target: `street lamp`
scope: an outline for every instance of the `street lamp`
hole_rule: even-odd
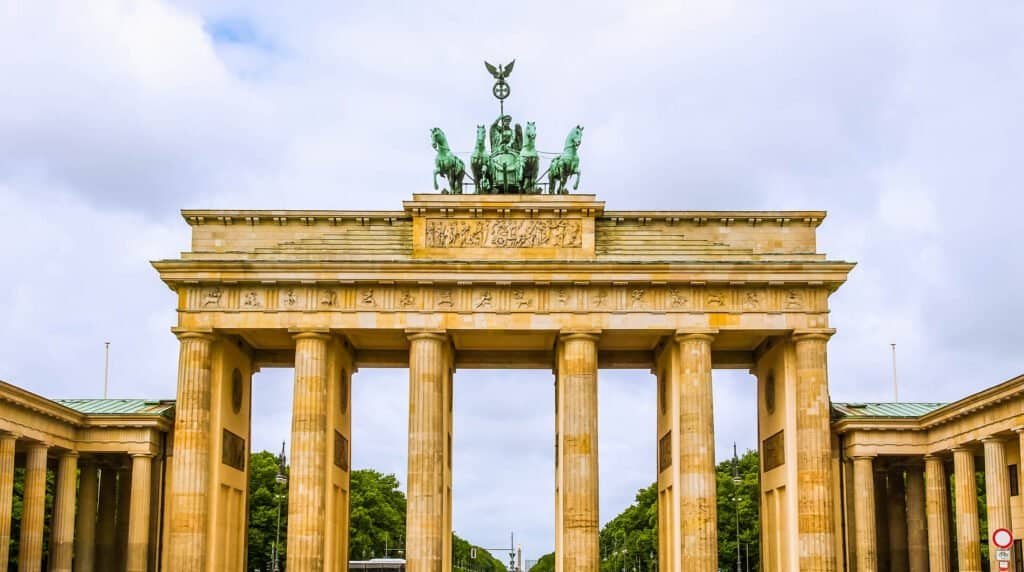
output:
[[[277,500],[277,517],[275,539],[272,549],[272,572],[280,572],[280,561],[279,554],[281,519],[281,511],[283,496],[281,488],[288,483],[288,479],[284,472],[286,460],[285,451],[285,443],[283,440],[282,445],[281,452],[278,458],[278,474],[274,477],[279,489],[276,494]]]
[[[736,550],[736,568],[737,572],[741,572],[740,531],[739,502],[739,486],[742,481],[739,472],[738,456],[736,443],[734,441],[734,459],[733,474],[734,492],[733,496],[736,528],[736,541],[737,545]]]

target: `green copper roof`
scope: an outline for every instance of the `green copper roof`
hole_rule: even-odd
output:
[[[837,418],[877,418],[881,417],[896,418],[917,418],[932,412],[948,404],[945,403],[921,403],[899,402],[880,402],[868,403],[864,402],[856,403],[832,403],[833,410]]]
[[[171,400],[158,401],[139,399],[56,399],[55,402],[79,412],[89,415],[111,414],[120,415],[166,415],[173,410],[175,402]]]

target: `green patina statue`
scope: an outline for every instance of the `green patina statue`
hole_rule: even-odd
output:
[[[488,128],[483,125],[477,125],[475,144],[470,159],[474,192],[480,194],[537,194],[543,192],[541,178],[545,175],[539,172],[539,155],[536,145],[537,132],[535,122],[527,122],[525,132],[520,124],[513,124],[511,116],[504,113],[503,103],[511,91],[506,80],[512,71],[515,61],[508,64],[495,66],[485,61],[486,67],[496,80],[492,92],[500,103],[500,114]],[[547,193],[552,194],[567,194],[567,184],[572,175],[577,175],[572,190],[578,189],[580,178],[578,149],[581,143],[583,127],[577,125],[569,132],[562,152],[553,159],[547,171]],[[449,188],[442,193],[462,194],[463,180],[466,174],[464,162],[452,152],[442,129],[432,128],[431,133],[433,148],[437,151],[434,174],[434,189],[438,190],[437,175],[442,175],[448,182]]]
[[[465,174],[465,169],[463,161],[451,152],[444,132],[439,128],[431,128],[432,147],[437,151],[433,176],[435,190],[438,190],[437,175],[441,174],[447,180],[451,190],[444,189],[443,193],[462,194],[463,181]]]

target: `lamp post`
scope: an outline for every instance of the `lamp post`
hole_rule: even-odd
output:
[[[281,489],[287,482],[287,477],[284,473],[286,460],[285,451],[285,443],[283,440],[281,452],[278,458],[278,474],[274,477],[279,489],[276,494],[277,500],[277,515],[275,539],[272,549],[272,572],[280,572],[280,561],[279,554],[281,519],[281,512],[283,496]]]
[[[739,501],[739,486],[742,481],[739,472],[737,446],[734,441],[734,463],[733,472],[734,494],[733,493],[736,532],[736,541],[737,545],[736,550],[736,568],[737,572],[741,572],[741,567],[742,561],[741,557],[740,534]]]

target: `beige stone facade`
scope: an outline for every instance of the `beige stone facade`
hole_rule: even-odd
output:
[[[603,368],[649,369],[657,395],[657,458],[650,469],[658,490],[658,565],[663,572],[718,570],[712,369],[748,369],[757,380],[757,422],[761,456],[762,571],[950,570],[955,552],[962,572],[980,567],[981,547],[973,474],[986,473],[989,519],[1023,533],[1024,514],[1015,490],[1024,422],[1023,377],[952,404],[832,404],[828,388],[829,296],[846,281],[853,264],[828,259],[815,245],[824,212],[735,212],[607,211],[595,196],[416,195],[397,211],[184,211],[193,243],[179,259],[153,262],[162,280],[177,294],[180,353],[174,428],[168,416],[139,416],[114,422],[79,414],[8,386],[0,387],[0,403],[23,417],[0,415],[0,486],[9,491],[13,464],[28,467],[22,553],[29,570],[44,518],[51,518],[53,569],[102,570],[234,571],[244,569],[252,377],[264,366],[294,367],[288,550],[288,571],[347,571],[351,436],[351,378],[361,368],[404,368],[409,376],[408,506],[406,552],[410,572],[450,572],[452,522],[453,377],[459,368],[539,368],[553,372],[555,409],[553,473],[556,563],[559,572],[599,570],[598,371]],[[57,506],[53,515],[41,515],[37,500],[39,478],[49,468],[57,473]],[[76,494],[79,504],[96,507],[95,515],[67,510]],[[0,495],[0,517],[11,509],[9,495]],[[0,550],[10,519],[0,518]]]
[[[0,562],[8,563],[12,517],[12,485],[15,466],[26,469],[17,570],[22,571],[83,572],[159,570],[164,522],[163,491],[167,475],[160,468],[171,454],[174,401],[116,400],[92,399],[53,401],[0,381]],[[48,512],[43,502],[48,472],[54,477],[53,506]],[[47,559],[43,557],[45,523],[50,529]]]

